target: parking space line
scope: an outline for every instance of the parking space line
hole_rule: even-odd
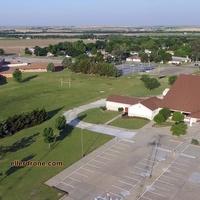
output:
[[[138,199],[143,198],[148,199],[149,200],[153,200],[149,198],[144,196],[142,196]]]
[[[118,180],[118,181],[127,185],[129,185],[133,187],[136,185],[133,185],[124,181],[120,180]]]
[[[131,179],[131,180],[140,181],[141,179],[138,180],[138,179],[124,175],[124,177]]]
[[[135,143],[135,141],[127,139],[123,139],[121,140],[129,143]]]
[[[100,163],[104,165],[106,164],[106,163],[93,159],[93,161]]]
[[[105,152],[104,153],[104,154],[109,155],[115,157],[116,157],[118,156]]]
[[[112,160],[110,159],[99,155],[98,157],[106,160]]]
[[[69,186],[73,188],[75,188],[75,187],[62,181],[60,182],[63,184]]]
[[[149,172],[150,170],[145,169],[134,166],[135,169],[138,169],[142,171],[146,171]]]
[[[69,178],[75,181],[80,182],[82,181],[76,179],[69,176],[66,178]]]
[[[117,153],[121,153],[122,152],[111,149],[107,149],[109,150]]]
[[[169,166],[172,168],[177,169],[183,171],[187,171],[185,169],[177,168],[179,167]]]
[[[95,172],[82,167],[81,169],[85,170],[89,172],[93,173]]]
[[[164,177],[178,181],[180,181],[180,180],[175,178],[164,175],[161,175]]]
[[[114,148],[121,149],[121,150],[125,150],[126,149],[121,147],[115,146],[114,147]],[[117,145],[118,145],[118,144],[117,143]]]
[[[118,143],[118,145],[121,145],[126,147],[130,147],[130,145],[122,143]]]
[[[182,176],[184,175],[171,171],[169,172],[172,173]]]
[[[175,185],[164,181],[158,180],[157,181],[168,185],[174,187]]]
[[[111,185],[114,187],[121,190],[121,191],[125,191],[128,192],[128,191],[122,188],[115,185]]]
[[[112,192],[108,192],[111,194],[119,197],[121,198],[123,197],[119,195]]]
[[[155,192],[148,190],[148,192],[152,193],[158,196],[164,197],[165,199],[165,196]]]
[[[87,165],[88,165],[95,168],[101,168],[92,164],[88,163]]]
[[[174,162],[174,164],[178,164],[188,167],[189,167],[191,166],[178,162]]]
[[[152,167],[152,165],[150,165],[143,163],[139,162],[138,164],[140,164],[146,166]]]
[[[75,173],[81,176],[88,178],[88,176],[86,175],[80,174],[82,173],[74,172]]]
[[[142,175],[132,171],[129,171],[129,172],[140,176],[143,177]]]
[[[160,188],[158,189],[164,190],[169,192],[171,191],[165,188],[163,188],[155,185],[152,187]]]

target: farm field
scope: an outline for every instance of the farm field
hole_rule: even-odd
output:
[[[50,44],[56,44],[60,42],[64,42],[66,41],[73,42],[79,40],[77,39],[6,39],[0,38],[0,48],[4,49],[6,55],[7,54],[24,54],[24,50],[26,47],[31,48],[35,47],[36,46],[44,47],[49,45]]]
[[[168,87],[167,79],[160,80],[161,84],[160,88],[153,91],[147,90],[142,83],[138,74],[116,78],[99,77],[95,76],[89,76],[78,74],[74,74],[67,70],[60,71],[62,72],[48,73],[25,73],[21,76],[24,78],[22,83],[16,83],[12,78],[7,79],[7,83],[0,83],[0,120],[3,120],[10,116],[21,113],[31,111],[36,108],[40,109],[44,107],[51,115],[51,119],[38,126],[21,131],[13,136],[5,138],[0,140],[0,147],[7,147],[7,152],[0,160],[0,198],[7,200],[12,200],[14,197],[18,199],[59,199],[63,194],[60,192],[44,185],[44,182],[81,158],[81,129],[66,126],[62,134],[52,146],[49,150],[47,143],[44,143],[42,134],[45,127],[52,127],[57,135],[58,133],[54,126],[56,118],[66,111],[99,99],[106,98],[111,94],[127,95],[140,97],[151,96],[161,94],[164,88]],[[112,138],[111,136],[99,134],[85,130],[83,131],[84,151],[88,153],[97,148]],[[62,161],[64,166],[58,167],[19,167],[15,168],[10,166],[10,162],[16,160],[30,160],[37,161]],[[65,81],[71,80],[71,86],[69,89],[68,84],[61,85],[61,78]]]

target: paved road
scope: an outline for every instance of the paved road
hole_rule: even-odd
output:
[[[99,125],[84,122],[79,120],[77,117],[78,114],[89,109],[101,107],[99,106],[105,106],[106,104],[106,100],[104,99],[102,99],[95,102],[85,105],[79,107],[68,111],[63,114],[66,116],[67,122],[69,125],[78,127],[79,128],[85,129],[96,132],[106,134],[115,136],[122,139],[131,139],[135,136],[136,132],[134,131],[129,130],[112,126],[104,124],[97,124]]]

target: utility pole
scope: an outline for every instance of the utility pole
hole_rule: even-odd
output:
[[[152,178],[153,168],[154,168],[157,155],[158,150],[158,146],[162,145],[160,143],[160,141],[162,136],[160,135],[159,134],[159,139],[157,143],[156,144],[156,150],[153,162],[150,173],[149,178]]]

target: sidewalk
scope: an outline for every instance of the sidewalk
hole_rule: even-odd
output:
[[[79,107],[68,111],[63,114],[66,116],[67,122],[69,125],[77,127],[82,129],[86,129],[91,131],[101,133],[110,135],[115,136],[122,139],[128,139],[130,140],[135,136],[136,132],[131,130],[120,128],[108,125],[107,125],[110,121],[105,124],[98,124],[98,125],[85,122],[79,120],[77,117],[78,114],[92,108],[97,108],[101,106],[105,106],[106,102],[106,100],[104,99],[102,99],[95,102],[85,105]],[[113,118],[112,120],[114,120]]]

